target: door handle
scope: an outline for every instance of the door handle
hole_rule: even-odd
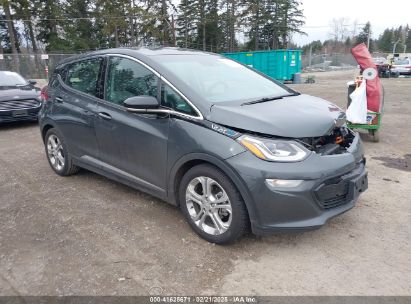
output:
[[[59,97],[55,97],[55,101],[58,103],[62,103],[63,102],[63,98]]]
[[[111,120],[112,118],[110,114],[103,112],[99,112],[98,115],[100,117],[103,119],[107,120]]]

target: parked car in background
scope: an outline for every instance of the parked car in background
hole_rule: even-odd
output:
[[[391,72],[392,74],[405,75],[411,75],[411,58],[407,58],[403,59],[400,59],[394,62],[393,66],[391,68]]]
[[[374,56],[373,61],[377,68],[379,77],[389,77],[390,75],[390,67],[391,67],[387,59],[383,57],[375,57]]]
[[[323,99],[298,93],[271,78],[235,61],[215,54],[170,48],[152,50],[120,48],[95,52],[68,59],[58,64],[51,76],[40,115],[40,127],[46,155],[51,168],[59,175],[65,176],[76,173],[80,167],[88,169],[151,194],[179,207],[194,231],[208,241],[221,244],[233,241],[250,228],[256,234],[318,228],[334,217],[352,208],[361,193],[367,189],[367,174],[360,136],[346,127],[344,111]]]
[[[374,63],[377,65],[387,64],[388,62],[388,60],[386,58],[382,57],[374,57],[372,58]]]
[[[17,73],[9,71],[0,71],[0,123],[28,120],[37,120],[38,114],[41,107],[41,100],[40,96],[41,90],[35,86],[36,82],[31,80],[27,81],[22,76]]]

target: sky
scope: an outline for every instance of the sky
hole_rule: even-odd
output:
[[[377,38],[387,27],[397,27],[408,23],[411,27],[411,0],[394,0],[390,1],[366,0],[302,0],[302,8],[303,8],[306,22],[303,30],[309,36],[293,35],[293,41],[299,45],[306,44],[314,40],[325,40],[330,38],[331,29],[330,24],[333,19],[345,18],[349,19],[347,24],[350,31],[354,28],[353,24],[357,21],[358,25],[357,33],[367,21],[371,21],[372,33],[373,38]]]

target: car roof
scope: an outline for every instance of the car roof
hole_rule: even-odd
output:
[[[137,47],[122,47],[118,48],[113,48],[95,51],[90,52],[82,54],[72,56],[61,61],[56,66],[61,66],[71,62],[77,61],[83,59],[87,59],[88,57],[92,57],[100,55],[115,54],[119,54],[128,55],[139,59],[143,59],[149,57],[163,55],[217,55],[217,54],[201,51],[189,49],[174,47],[161,47],[157,48]]]

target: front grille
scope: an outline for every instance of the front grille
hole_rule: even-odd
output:
[[[340,196],[323,201],[320,201],[319,204],[321,208],[326,209],[334,208],[342,205],[348,202],[347,197],[347,193],[346,195]]]
[[[22,109],[36,108],[40,105],[39,101],[38,101],[34,99],[27,99],[23,100],[14,100],[4,101],[0,101],[0,111],[6,111]]]
[[[317,202],[320,207],[324,209],[328,209],[340,206],[349,202],[353,198],[352,189],[349,189],[354,185],[351,185],[352,181],[359,176],[364,169],[365,163],[365,157],[360,162],[356,163],[355,168],[351,171],[336,177],[330,178],[324,181],[314,190],[314,194]]]
[[[29,114],[25,116],[21,116],[17,117],[10,115],[1,115],[0,113],[0,123],[14,122],[17,121],[36,120],[38,115],[37,111],[33,113],[29,113]]]
[[[339,206],[348,202],[349,181],[340,179],[338,182],[335,178],[327,181],[319,186],[315,191],[315,193],[319,206],[324,209],[328,209],[333,208]]]

